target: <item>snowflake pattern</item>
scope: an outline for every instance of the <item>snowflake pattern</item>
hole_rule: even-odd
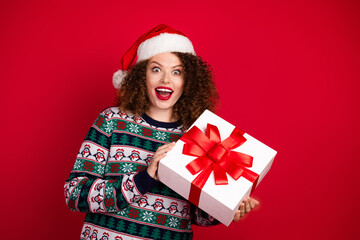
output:
[[[144,212],[142,218],[144,221],[151,222],[153,220],[154,214],[151,212]]]
[[[160,140],[165,141],[166,137],[167,137],[165,132],[156,132],[156,136],[155,137]]]
[[[131,172],[132,170],[132,164],[128,163],[124,163],[122,166],[122,171],[125,173]]]
[[[85,160],[84,165],[82,168],[85,170],[83,171],[90,171],[90,172],[94,170],[93,166],[94,168],[94,163],[90,161],[86,161]]]
[[[122,216],[126,215],[127,211],[127,209],[125,208],[121,210],[117,213]]]
[[[105,168],[105,172],[108,173],[110,172],[111,164],[106,164]]]
[[[96,164],[96,169],[98,173],[103,173],[104,171],[104,166],[100,164],[98,164],[97,166]]]
[[[104,118],[101,114],[96,121],[96,123],[95,123],[98,127],[102,127],[104,122]]]
[[[110,199],[105,199],[104,203],[105,201],[105,206],[108,207],[112,207],[116,204],[115,203],[113,198],[108,198]]]
[[[169,225],[172,227],[177,227],[179,224],[179,219],[174,217],[171,217],[169,220]]]
[[[105,125],[104,128],[105,132],[109,134],[110,133],[111,133],[114,128],[115,130],[116,125],[113,121],[109,121],[109,122],[106,121],[104,125]]]
[[[78,196],[79,192],[80,194],[80,189],[79,188],[75,188],[72,193],[72,196]]]
[[[134,133],[139,133],[140,131],[140,127],[139,126],[135,124],[129,123],[129,130]]]
[[[159,224],[164,225],[165,224],[167,219],[166,215],[162,215],[161,214],[157,215],[156,223],[157,222]]]
[[[112,187],[107,184],[105,188],[105,194],[108,195],[112,193],[113,189]]]
[[[81,160],[80,159],[76,159],[74,166],[74,170],[79,170],[81,167]]]
[[[139,210],[135,209],[130,209],[128,216],[131,218],[137,219],[139,216]]]

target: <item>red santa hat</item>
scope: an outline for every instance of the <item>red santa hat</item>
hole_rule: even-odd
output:
[[[140,61],[149,59],[154,56],[158,54],[170,52],[175,52],[190,53],[196,55],[192,44],[190,40],[182,33],[164,24],[160,24],[146,33],[141,36],[130,48],[124,55],[121,60],[121,69],[114,73],[113,78],[113,83],[115,88],[119,89],[121,85],[123,79],[127,74],[129,69],[133,64],[136,57],[137,57],[136,63],[140,62]]]

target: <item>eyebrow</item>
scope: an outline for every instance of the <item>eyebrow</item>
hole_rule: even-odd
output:
[[[151,61],[150,64],[153,63],[157,64],[162,67],[163,67],[163,65],[155,61]],[[185,67],[181,64],[179,65],[174,66],[171,68],[181,67]]]

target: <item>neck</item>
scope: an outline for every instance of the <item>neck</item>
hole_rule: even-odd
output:
[[[174,118],[172,109],[170,110],[162,110],[150,109],[146,111],[146,114],[153,119],[162,122],[174,122],[178,120]]]

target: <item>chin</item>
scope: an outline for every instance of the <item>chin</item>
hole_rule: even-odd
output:
[[[175,105],[167,104],[158,104],[157,107],[158,109],[163,110],[173,110],[174,106]]]

